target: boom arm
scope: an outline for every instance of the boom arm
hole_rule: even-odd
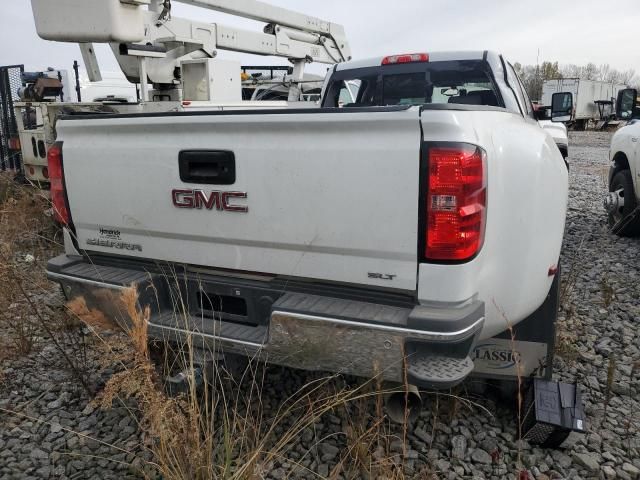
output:
[[[341,62],[350,59],[350,51],[344,30],[342,26],[318,18],[271,5],[258,0],[174,0],[181,3],[188,4],[254,20],[259,21],[308,33],[315,34],[333,41],[341,56]],[[265,28],[271,30],[270,25]]]
[[[130,81],[144,83],[141,77],[148,77],[154,84],[167,87],[180,83],[179,66],[185,60],[216,57],[218,49],[288,58],[293,62],[300,77],[304,63],[313,62],[333,64],[351,59],[350,49],[342,26],[255,0],[173,0],[182,3],[268,23],[262,33],[218,24],[209,24],[170,16],[171,0],[66,0],[62,2],[47,0],[31,0],[38,33],[43,39],[79,43],[109,43],[124,73]],[[146,70],[146,75],[141,75],[141,70]]]

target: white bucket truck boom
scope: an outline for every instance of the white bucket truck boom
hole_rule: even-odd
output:
[[[88,71],[96,78],[100,77],[91,43],[108,43],[125,75],[131,82],[140,83],[142,100],[157,99],[179,100],[182,88],[194,94],[194,98],[181,98],[185,100],[231,101],[240,100],[240,68],[239,64],[237,79],[215,73],[218,69],[227,72],[234,63],[215,60],[218,49],[287,58],[295,65],[289,100],[297,100],[305,64],[313,62],[333,64],[351,60],[350,48],[342,26],[311,16],[291,11],[256,0],[177,0],[173,1],[209,9],[266,23],[262,33],[215,23],[205,23],[171,16],[172,0],[60,0],[55,2],[48,0],[31,0],[37,30],[40,37],[47,40],[80,43]],[[183,78],[183,62],[190,62],[190,76]],[[202,60],[202,68],[193,68],[193,60]],[[153,84],[153,92],[148,92],[148,82]]]

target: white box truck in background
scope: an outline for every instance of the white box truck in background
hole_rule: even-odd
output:
[[[600,112],[596,102],[611,102],[608,114],[614,114],[614,105],[619,91],[628,88],[624,85],[606,82],[580,79],[576,78],[571,78],[567,79],[562,79],[546,80],[543,85],[542,105],[551,105],[551,101],[553,93],[565,92],[569,92],[573,94],[574,111],[570,125],[578,130],[584,130],[588,125],[589,121],[598,122],[601,118]]]

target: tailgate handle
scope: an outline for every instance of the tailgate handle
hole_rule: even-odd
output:
[[[229,185],[234,184],[236,179],[235,156],[233,152],[220,150],[186,150],[179,153],[179,167],[180,179],[186,183],[220,185]]]

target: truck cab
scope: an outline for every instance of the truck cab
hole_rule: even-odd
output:
[[[427,79],[419,61],[394,64],[394,56],[383,59],[349,62],[336,66],[331,74],[327,76],[322,103],[324,107],[350,108],[363,106],[444,104],[451,105],[481,105],[487,107],[498,107],[499,99],[492,90],[486,74],[480,70],[473,71],[468,60],[451,61],[448,67],[439,67],[433,74],[427,71]],[[522,99],[526,115],[537,120],[540,127],[552,137],[568,167],[569,142],[567,128],[563,122],[571,119],[574,95],[570,92],[556,92],[549,96],[549,107],[538,107],[526,97],[525,87],[521,87]],[[382,77],[382,85],[378,84],[378,77],[374,70],[381,61],[387,61],[386,68],[390,73]],[[469,69],[464,75],[460,73],[464,68]],[[447,72],[446,68],[450,68],[453,74]],[[518,78],[518,85],[522,85]],[[423,54],[414,54],[418,57]],[[432,54],[433,59],[438,58]]]

